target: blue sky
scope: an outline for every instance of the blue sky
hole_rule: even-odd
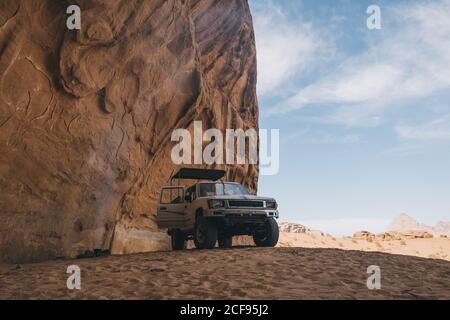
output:
[[[420,1],[366,1],[358,0],[284,1],[250,0],[256,36],[258,56],[258,94],[261,115],[260,128],[280,128],[280,170],[278,176],[260,176],[260,194],[274,196],[278,200],[282,220],[300,223],[338,235],[347,234],[363,229],[377,232],[386,229],[393,218],[401,213],[407,213],[424,223],[433,224],[440,220],[450,220],[450,15],[450,0]],[[368,5],[376,4],[381,8],[382,30],[369,30],[366,25]]]

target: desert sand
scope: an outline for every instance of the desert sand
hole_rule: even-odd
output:
[[[413,256],[434,259],[441,259],[450,261],[450,238],[444,238],[438,237],[430,238],[410,239],[404,238],[400,240],[382,241],[377,239],[369,241],[364,239],[356,239],[352,237],[347,237],[339,238],[328,235],[305,233],[290,233],[282,232],[280,235],[280,240],[277,246],[284,247],[328,248],[337,248],[347,250],[358,250],[370,252],[379,252]]]
[[[233,249],[195,250],[160,252],[76,260],[60,260],[35,264],[19,265],[0,265],[0,299],[384,299],[450,299],[450,262],[443,260],[422,258],[382,253],[320,248],[270,248],[238,247]],[[81,268],[81,290],[68,290],[65,285],[69,275],[65,273],[68,266],[75,264]],[[381,269],[381,290],[368,290],[366,283],[368,276],[366,268],[371,265],[378,265]]]

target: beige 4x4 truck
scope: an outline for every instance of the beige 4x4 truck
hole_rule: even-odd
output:
[[[178,179],[178,185],[165,186],[161,188],[160,196],[157,206],[157,223],[160,228],[167,228],[172,240],[172,246],[174,250],[181,250],[186,248],[187,240],[193,239],[197,249],[209,249],[215,247],[217,240],[220,248],[228,248],[232,246],[232,237],[236,235],[248,235],[252,236],[256,245],[263,247],[273,247],[278,243],[279,231],[276,220],[279,216],[275,199],[252,195],[239,183],[221,181],[226,171],[219,170],[183,168],[171,177],[171,183],[174,179]],[[195,184],[189,187],[180,185],[180,180],[198,180]]]

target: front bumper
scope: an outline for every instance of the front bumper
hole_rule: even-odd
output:
[[[214,209],[209,211],[209,216],[214,217],[237,218],[274,218],[279,219],[279,213],[277,210],[271,209],[260,210],[254,209],[233,209],[221,208],[219,209]]]

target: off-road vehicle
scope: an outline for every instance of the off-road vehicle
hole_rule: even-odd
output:
[[[241,184],[232,182],[224,182],[225,171],[220,170],[181,168],[169,181],[178,180],[178,185],[162,186],[157,207],[157,223],[160,228],[167,228],[172,240],[172,246],[175,251],[185,249],[188,240],[193,240],[197,249],[209,249],[215,247],[217,241],[220,248],[228,248],[232,246],[232,237],[236,235],[248,235],[252,236],[256,245],[263,247],[272,247],[277,244],[279,236],[278,224],[275,219],[279,217],[276,201],[272,198],[268,198],[252,195]],[[190,187],[180,185],[180,180],[198,180]]]

